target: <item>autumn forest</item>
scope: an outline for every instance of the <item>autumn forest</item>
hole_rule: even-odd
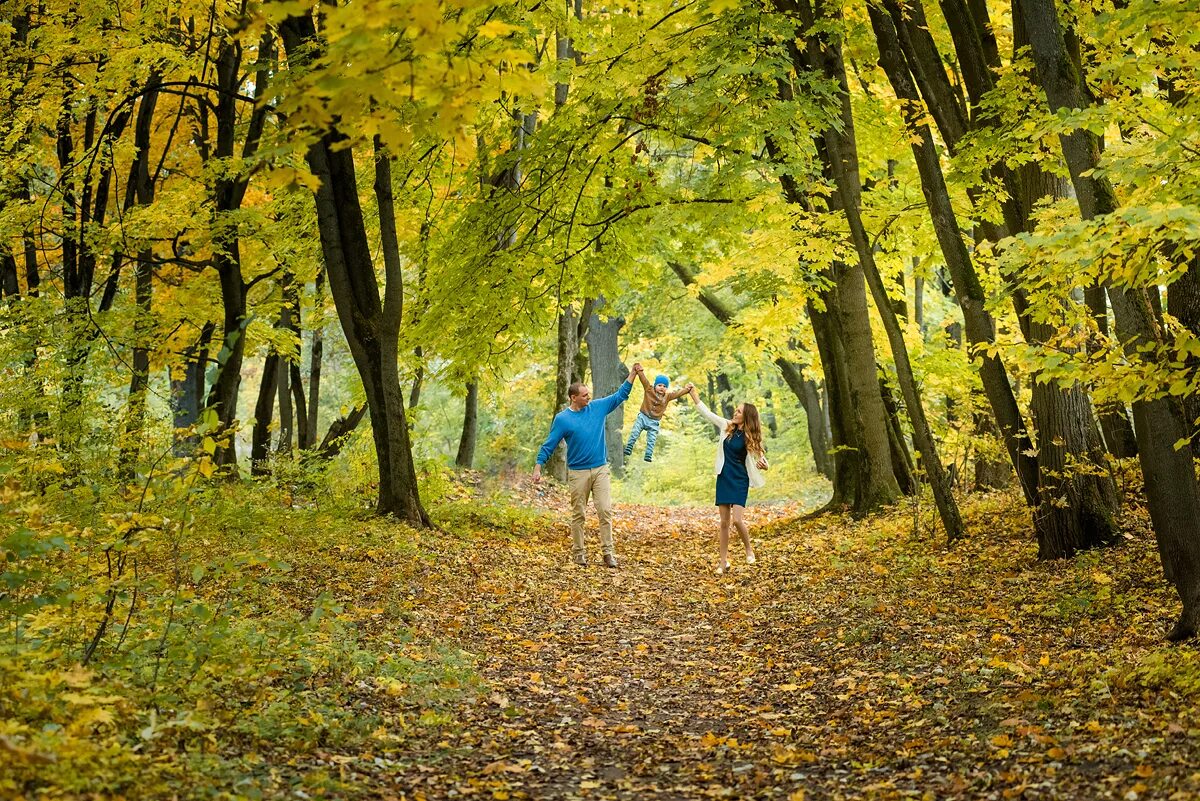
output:
[[[1200,9],[1177,0],[50,0],[0,0],[0,799],[175,799],[358,798],[1180,799],[1200,797],[1200,481]]]

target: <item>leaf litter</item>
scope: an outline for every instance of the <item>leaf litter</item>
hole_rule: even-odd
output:
[[[621,568],[600,566],[594,517],[589,517],[590,567],[569,563],[564,494],[520,488],[509,502],[543,511],[544,520],[528,530],[482,535],[465,547],[444,551],[421,570],[411,622],[417,640],[452,642],[474,655],[482,689],[464,696],[453,712],[398,734],[385,766],[359,765],[360,775],[380,798],[499,798],[1061,799],[1180,799],[1200,796],[1195,702],[1200,695],[1200,664],[1193,649],[1162,644],[1175,601],[1164,586],[1142,509],[1127,512],[1128,539],[1121,547],[1055,563],[1037,563],[1027,513],[1012,494],[973,496],[964,507],[973,538],[950,549],[929,531],[914,530],[911,507],[858,522],[836,515],[805,519],[795,505],[754,506],[746,512],[759,562],[715,575],[716,509],[617,505],[613,519]]]

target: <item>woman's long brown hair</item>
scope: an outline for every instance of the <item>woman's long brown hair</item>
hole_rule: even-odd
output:
[[[742,404],[743,418],[741,426],[744,434],[747,451],[755,455],[763,455],[765,451],[762,440],[760,419],[757,409],[754,404],[747,402]],[[731,434],[737,429],[738,425],[730,421],[725,430],[725,437]]]

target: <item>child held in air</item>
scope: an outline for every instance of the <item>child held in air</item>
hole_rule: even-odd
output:
[[[652,462],[654,449],[660,428],[661,420],[666,410],[668,403],[690,392],[692,384],[675,391],[669,391],[669,379],[664,375],[657,375],[652,386],[643,371],[639,376],[644,388],[643,401],[632,428],[631,434],[624,448],[625,455],[630,456],[637,440],[644,430],[646,434],[646,448],[644,458],[645,462]]]

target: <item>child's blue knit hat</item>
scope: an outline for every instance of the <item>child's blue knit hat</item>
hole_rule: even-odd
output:
[[[654,384],[656,386],[660,384],[665,386],[669,386],[669,380],[667,376],[660,374],[655,377]]]

